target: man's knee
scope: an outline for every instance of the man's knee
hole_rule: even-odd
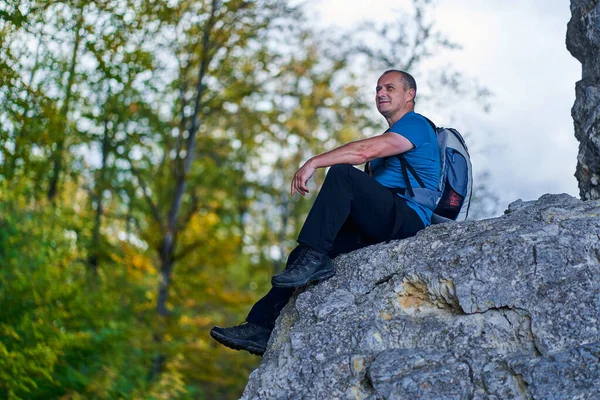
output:
[[[353,168],[350,164],[338,164],[331,166],[326,176],[331,178],[334,177],[338,178],[340,177],[344,177],[348,175],[350,169]]]

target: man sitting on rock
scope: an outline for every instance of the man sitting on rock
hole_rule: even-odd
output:
[[[432,210],[414,201],[403,189],[408,187],[397,155],[402,154],[427,187],[436,191],[440,174],[440,163],[436,134],[426,118],[414,112],[417,86],[414,78],[404,71],[388,70],[378,79],[376,89],[376,107],[389,123],[389,129],[381,135],[349,143],[311,158],[295,173],[291,185],[291,196],[298,192],[303,196],[308,193],[307,182],[318,168],[331,167],[298,237],[298,246],[290,253],[285,270],[272,278],[272,289],[254,305],[243,324],[227,328],[215,327],[210,331],[213,338],[228,347],[239,350],[243,349],[258,355],[263,354],[279,313],[286,304],[296,288],[330,278],[335,274],[332,259],[339,255],[373,244],[412,236],[431,223]],[[369,162],[369,175],[352,166]],[[413,187],[419,186],[414,176],[406,174]]]

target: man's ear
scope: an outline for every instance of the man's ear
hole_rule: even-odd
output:
[[[410,88],[407,92],[409,95],[409,101],[414,101],[414,100],[416,96],[416,90],[412,88]]]

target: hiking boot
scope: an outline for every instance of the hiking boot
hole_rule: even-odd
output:
[[[287,266],[285,270],[278,274],[272,277],[272,285],[275,287],[297,287],[306,285],[310,283],[331,278],[335,273],[333,264],[331,260],[326,254],[320,253],[304,245],[302,253],[294,260],[292,264]]]
[[[266,350],[267,343],[271,334],[272,330],[260,326],[249,322],[245,322],[233,327],[223,328],[216,326],[211,329],[210,334],[216,341],[230,348],[237,350],[245,350],[256,355],[263,355]]]

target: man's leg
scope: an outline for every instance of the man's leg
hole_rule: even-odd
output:
[[[269,329],[273,329],[276,320],[280,312],[294,293],[295,288],[284,288],[272,287],[268,293],[258,301],[254,305],[247,316],[246,321],[250,322]],[[297,247],[290,252],[286,264],[286,268],[294,262],[298,257],[301,249]]]
[[[321,253],[327,254],[333,247],[334,241],[339,230],[349,218],[358,226],[363,234],[372,239],[373,243],[384,241],[389,239],[395,226],[396,208],[394,197],[398,197],[374,179],[363,172],[349,165],[343,164],[332,166],[299,235],[298,242],[306,245]]]
[[[266,349],[267,343],[276,321],[281,311],[294,293],[295,288],[282,288],[274,287],[253,306],[248,315],[245,322],[238,326],[223,328],[216,326],[212,328],[210,334],[216,340],[226,346],[238,350],[246,350],[253,354],[262,355]],[[334,258],[339,254],[345,253],[367,245],[363,240],[356,224],[349,220],[342,228],[336,238],[333,249],[329,254],[330,258]],[[289,254],[286,266],[293,264],[302,252],[302,247],[298,246]]]
[[[336,258],[338,255],[348,253],[375,243],[363,233],[357,223],[350,217],[349,217],[335,237],[332,249],[328,252],[328,256],[332,259]]]
[[[419,215],[408,205],[404,199],[396,195],[394,199],[396,211],[396,221],[394,231],[392,235],[391,240],[407,238],[416,235],[416,233],[425,227]]]
[[[327,254],[333,249],[334,241],[341,228],[349,218],[357,224],[362,232],[375,243],[390,239],[396,227],[396,195],[363,172],[349,165],[334,165],[330,170],[299,235],[298,242],[305,246],[305,251],[291,267],[272,278],[272,285],[278,287],[296,287],[320,280],[325,280],[334,275],[334,267]]]
[[[331,169],[305,223],[298,241],[302,244],[291,252],[286,265],[286,269],[297,262],[306,252],[302,245],[312,247],[310,243],[319,241],[328,242],[327,233],[333,230],[321,230],[325,235],[314,234],[316,223],[318,229],[319,219],[323,218],[323,222],[335,225],[344,213],[335,212],[334,218],[328,218],[328,206],[330,211],[339,211],[335,206],[341,206],[348,214],[331,238],[326,257],[333,258],[340,254],[349,252],[384,240],[404,238],[413,235],[424,226],[417,214],[404,201],[364,173],[350,166],[336,166]],[[273,287],[270,292],[255,304],[247,318],[248,326],[229,328],[212,328],[211,335],[220,342],[232,348],[247,350],[255,354],[263,354],[269,335],[280,312],[294,292],[294,287]],[[230,334],[221,331],[239,330]],[[341,195],[335,202],[337,190]],[[218,333],[222,337],[217,337],[212,333]],[[345,190],[339,191],[341,185]]]
[[[281,311],[294,293],[295,288],[288,288],[272,287],[270,291],[263,297],[254,304],[245,321],[270,329],[274,328],[275,322]],[[361,232],[357,224],[349,218],[342,227],[335,238],[333,248],[328,254],[332,260],[340,254],[347,253],[372,244]],[[290,254],[287,261],[286,266],[293,264],[300,254],[301,247],[296,247]]]

